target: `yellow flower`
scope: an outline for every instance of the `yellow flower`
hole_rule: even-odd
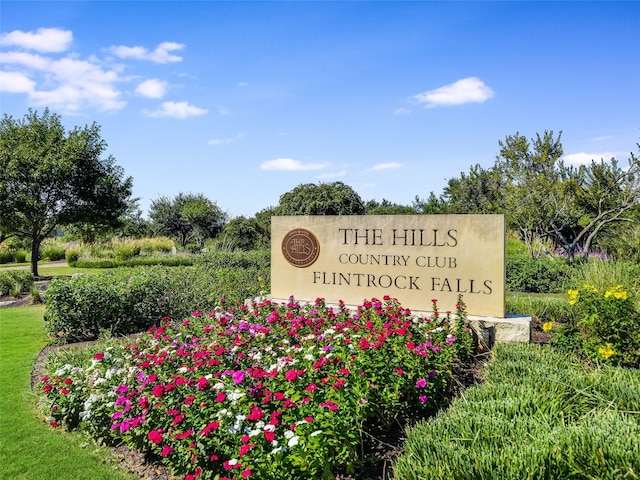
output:
[[[548,332],[552,330],[553,328],[553,323],[552,321],[548,321],[543,323],[542,328],[544,332]]]
[[[605,359],[607,359],[616,354],[615,350],[613,350],[612,345],[611,343],[608,343],[604,346],[602,346],[598,348],[598,352],[601,357]]]
[[[577,299],[579,294],[579,291],[576,289],[570,289],[568,290],[569,300],[569,305],[574,305],[577,303]]]

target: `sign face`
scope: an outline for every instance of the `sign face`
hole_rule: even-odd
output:
[[[359,305],[366,299],[388,295],[398,299],[403,306],[415,311],[432,311],[432,299],[436,299],[439,311],[454,311],[460,294],[470,315],[505,317],[505,215],[368,215],[364,216],[296,216],[272,217],[271,231],[271,298],[285,300],[292,296],[299,301],[313,301],[318,297],[325,298],[328,303],[336,303],[341,300],[348,304]]]

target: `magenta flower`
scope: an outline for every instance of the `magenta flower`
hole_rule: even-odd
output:
[[[422,388],[426,387],[427,383],[426,379],[421,379],[416,382],[416,387],[418,388]]]
[[[241,370],[237,370],[239,371],[236,371],[232,374],[232,378],[235,384],[240,384],[245,378],[245,373]]]

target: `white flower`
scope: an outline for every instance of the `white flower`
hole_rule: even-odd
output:
[[[294,436],[290,438],[287,445],[289,446],[287,447],[292,447],[298,445],[299,441],[299,437],[298,436]]]
[[[314,356],[310,354],[307,354],[304,356],[305,360],[310,361],[314,361],[315,359],[315,357]]]
[[[186,367],[180,367],[178,370],[179,373],[183,373],[183,374],[187,372],[188,370],[188,368]]]
[[[282,447],[276,447],[278,448],[274,448],[270,453],[272,455],[274,455],[284,450],[283,449]]]
[[[274,426],[276,425],[269,424],[264,427],[264,431],[274,432],[276,427]]]
[[[314,437],[319,435],[323,433],[323,431],[321,430],[317,430],[310,434],[311,437]]]
[[[289,430],[286,430],[284,434],[285,438],[290,439],[295,435],[293,431]]]
[[[238,463],[238,459],[233,458],[228,461],[228,465],[233,466],[234,466]]]
[[[213,389],[217,390],[221,390],[224,389],[224,384],[221,382],[217,382],[213,387]]]

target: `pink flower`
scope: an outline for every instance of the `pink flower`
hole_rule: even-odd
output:
[[[232,374],[232,378],[235,384],[240,384],[245,378],[245,374],[242,370],[238,370]]]
[[[294,370],[290,370],[285,373],[285,377],[287,381],[294,381],[298,376],[296,371]]]
[[[313,392],[317,390],[318,388],[318,386],[314,383],[310,383],[305,389],[306,391]]]
[[[245,469],[247,470],[242,471],[242,477],[245,478],[249,478],[247,477],[251,476],[252,472],[250,469]]]
[[[166,445],[164,445],[161,454],[162,457],[165,457],[173,453],[174,449],[173,447]]]
[[[153,443],[157,445],[161,444],[163,440],[163,437],[161,431],[157,430],[151,430],[148,435],[148,439]]]
[[[210,388],[210,384],[209,383],[205,377],[200,377],[202,378],[198,379],[197,390],[201,390],[205,389],[205,390]]]
[[[93,355],[93,359],[100,361],[101,360],[104,358],[104,353],[102,352],[100,352]]]
[[[216,397],[215,400],[215,401],[219,403],[223,402],[226,398],[226,394],[223,392],[219,392]]]
[[[427,383],[426,379],[421,379],[416,382],[416,387],[419,388],[424,388],[427,384]]]

